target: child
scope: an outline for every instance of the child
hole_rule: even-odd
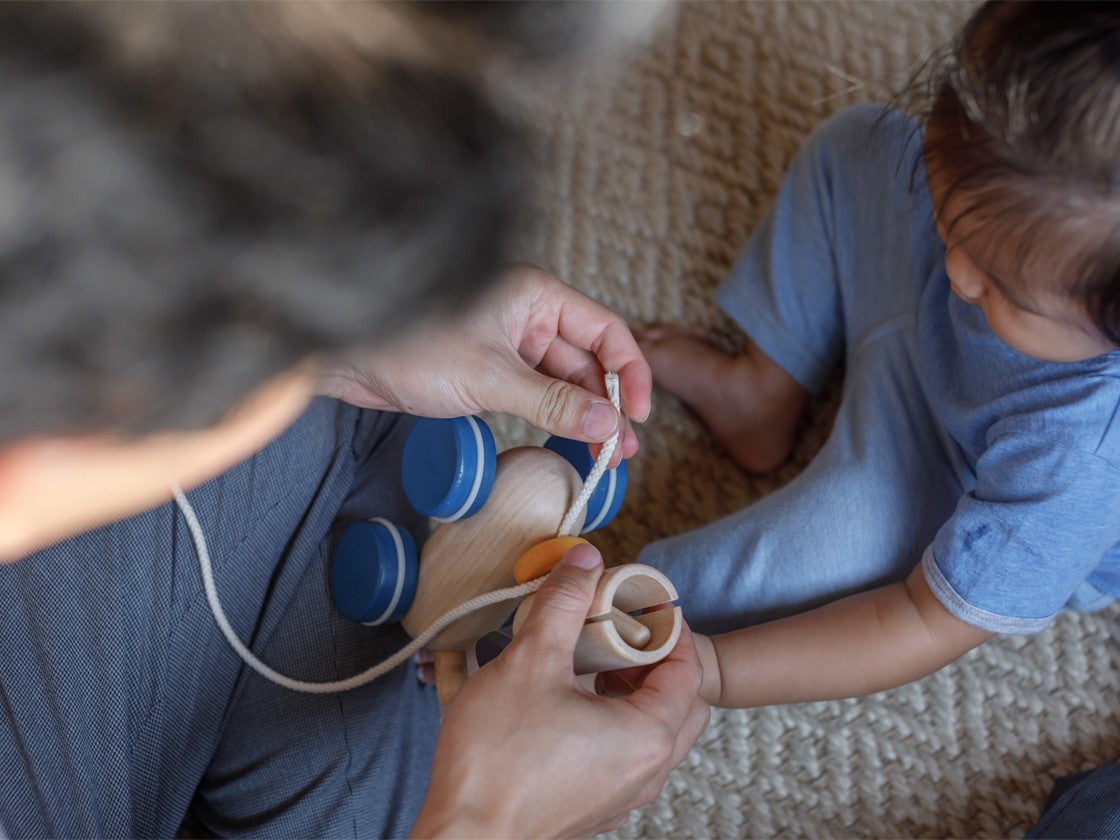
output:
[[[722,706],[749,706],[863,695],[928,675],[998,633],[1035,633],[1063,609],[1098,609],[1120,595],[1120,92],[1120,10],[1114,4],[990,3],[979,9],[964,29],[937,87],[924,134],[908,116],[880,106],[855,107],[820,126],[795,161],[772,208],[716,298],[749,336],[741,353],[730,357],[687,328],[646,331],[641,341],[658,383],[694,409],[736,460],[752,471],[768,470],[786,458],[808,395],[822,387],[839,359],[846,365],[844,391],[832,434],[817,457],[796,480],[750,507],[699,530],[650,545],[639,559],[664,570],[679,588],[692,626],[717,635],[697,641],[706,664],[704,699]]]

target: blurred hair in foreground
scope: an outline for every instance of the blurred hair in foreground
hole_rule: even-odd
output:
[[[659,4],[511,3],[106,3],[0,4],[0,443],[35,434],[134,433],[211,424],[253,387],[310,356],[373,343],[430,311],[452,311],[476,296],[502,262],[523,209],[527,140],[514,92],[527,82],[559,78],[580,58],[611,51],[647,31],[663,9]]]

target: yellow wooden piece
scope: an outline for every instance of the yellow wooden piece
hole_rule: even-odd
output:
[[[550,572],[568,550],[579,544],[588,544],[588,540],[575,536],[563,536],[550,539],[533,546],[519,556],[514,565],[514,577],[519,585],[543,576]]]
[[[434,674],[438,701],[441,707],[449,705],[467,679],[467,670],[465,654],[460,650],[451,650],[447,651],[433,651]]]

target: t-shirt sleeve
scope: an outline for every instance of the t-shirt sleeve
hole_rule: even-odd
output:
[[[999,434],[977,462],[975,489],[963,496],[951,518],[942,526],[922,559],[923,573],[933,592],[950,612],[966,623],[997,633],[1029,634],[1044,629],[1120,537],[1120,474],[1111,463],[1093,452],[1054,442],[1055,430],[1042,426],[1025,430],[1012,423]]]

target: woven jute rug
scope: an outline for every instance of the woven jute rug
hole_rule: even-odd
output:
[[[967,18],[971,5],[930,2],[702,3],[680,5],[633,61],[608,79],[593,72],[571,81],[563,101],[544,120],[539,187],[540,224],[525,238],[523,254],[620,312],[635,326],[671,321],[702,325],[733,346],[735,330],[709,299],[774,194],[787,164],[810,129],[829,114],[854,102],[892,100],[921,61]],[[1120,609],[1062,618],[1037,637],[995,639],[937,674],[903,688],[860,699],[741,711],[714,711],[711,725],[655,802],[634,814],[616,837],[1017,837],[1035,821],[1056,776],[1120,757]],[[640,430],[642,449],[630,465],[630,487],[620,516],[593,539],[612,563],[631,561],[648,541],[699,526],[749,503],[789,481],[808,463],[828,433],[838,388],[817,400],[791,459],[770,476],[749,476],[735,466],[690,413],[666,393],[656,392],[654,416]],[[535,431],[492,417],[503,443],[540,442]]]

